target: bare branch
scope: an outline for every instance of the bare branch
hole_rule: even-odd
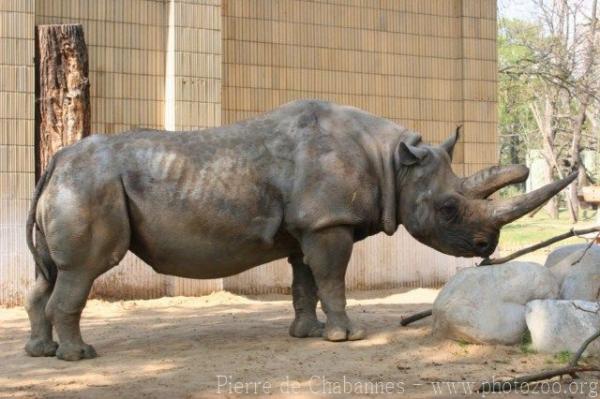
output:
[[[528,384],[528,383],[546,380],[558,376],[569,375],[576,379],[578,372],[591,372],[600,371],[600,368],[591,366],[578,366],[578,363],[582,355],[590,344],[595,340],[600,337],[600,330],[599,330],[583,342],[582,344],[576,353],[572,358],[568,366],[553,370],[546,371],[534,374],[517,377],[511,380],[501,381],[492,383],[488,382],[482,382],[478,388],[478,392],[497,392],[511,390]]]
[[[600,232],[599,232],[594,239],[590,241],[579,258],[570,264],[572,266],[580,262],[585,256],[593,244],[597,241],[600,236]]]
[[[542,372],[535,374],[518,377],[512,380],[502,381],[498,381],[493,383],[487,382],[482,382],[477,392],[494,392],[509,391],[528,384],[529,383],[548,379],[559,376],[568,375],[574,376],[579,372],[585,372],[600,371],[600,368],[596,367],[573,367],[569,366],[558,369]]]
[[[477,266],[484,266],[495,265],[505,263],[521,256],[552,244],[574,236],[579,236],[595,232],[600,232],[600,226],[596,226],[591,228],[576,230],[572,229],[567,232],[536,244],[517,251],[507,256],[493,259],[487,258],[483,259]]]
[[[406,317],[402,317],[400,324],[403,326],[405,326],[422,319],[432,315],[432,309],[427,309],[429,310],[422,311]]]

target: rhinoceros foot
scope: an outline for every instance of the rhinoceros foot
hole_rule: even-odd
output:
[[[323,334],[325,324],[319,321],[318,319],[310,317],[302,317],[302,316],[295,319],[290,326],[289,333],[291,336],[299,338],[312,337],[321,337]]]
[[[338,314],[331,312],[327,314],[328,319],[323,333],[323,337],[330,341],[339,342],[337,341],[354,340],[360,340],[366,337],[366,330],[363,328],[355,325],[350,321],[345,312]]]
[[[25,346],[25,350],[28,355],[34,357],[48,357],[55,356],[58,347],[57,343],[51,340],[36,338],[29,340]]]
[[[97,357],[97,354],[95,350],[92,346],[87,344],[83,344],[61,343],[58,348],[56,352],[56,357],[62,360],[72,361],[76,361],[82,359],[91,359]]]

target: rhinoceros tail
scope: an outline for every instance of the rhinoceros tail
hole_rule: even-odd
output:
[[[28,215],[26,226],[26,239],[28,247],[33,256],[36,266],[36,270],[43,275],[46,280],[50,282],[54,280],[52,276],[55,275],[50,268],[54,265],[48,265],[45,261],[33,240],[34,229],[36,222],[36,214],[38,201],[54,169],[55,165],[56,156],[51,158],[51,159],[46,169],[38,181],[33,195],[32,202]]]

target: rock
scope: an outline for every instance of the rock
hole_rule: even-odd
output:
[[[540,352],[551,353],[558,353],[563,351],[576,352],[584,341],[600,329],[600,303],[575,300],[534,300],[527,304],[526,311],[526,323],[532,337],[532,348]],[[600,354],[600,338],[591,343],[588,347],[587,354]]]
[[[575,244],[558,248],[549,254],[545,265],[552,271],[559,280],[560,288],[560,293],[559,298],[566,299],[593,301],[600,299],[600,246],[594,244],[586,251],[588,244]]]
[[[558,283],[550,270],[538,264],[529,262],[511,262],[506,264],[463,269],[450,279],[436,299],[433,306],[433,331],[435,335],[474,343],[493,344],[515,344],[520,342],[526,329],[525,316],[525,304],[534,299],[542,299],[557,298],[559,290]]]

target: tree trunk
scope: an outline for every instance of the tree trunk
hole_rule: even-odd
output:
[[[553,126],[553,119],[555,112],[555,105],[547,95],[544,102],[544,108],[540,128],[543,138],[543,152],[545,160],[544,177],[544,184],[551,184],[554,180],[554,169],[555,165],[554,142],[555,134]],[[558,219],[559,215],[558,208],[558,200],[556,196],[553,196],[546,204],[544,208],[552,219]]]
[[[593,75],[595,65],[597,20],[596,16],[597,8],[597,0],[593,0],[591,11],[591,21],[587,37],[586,46],[585,64],[581,80],[581,87],[575,91],[579,93],[580,108],[578,113],[575,117],[573,125],[573,134],[571,148],[572,167],[579,171],[578,179],[571,184],[569,189],[569,193],[572,205],[571,210],[571,221],[576,222],[578,218],[579,200],[577,195],[578,189],[585,184],[586,176],[585,169],[581,161],[580,152],[582,131],[585,123],[587,110],[590,103],[592,87],[596,84],[593,80],[597,79]]]
[[[41,25],[36,28],[36,114],[36,180],[40,176],[52,156],[61,148],[69,145],[90,134],[90,125],[91,117],[88,72],[88,58],[82,25],[76,24],[66,24],[62,25]]]
[[[586,174],[581,159],[580,155],[581,135],[586,117],[586,113],[589,101],[588,96],[585,96],[580,106],[580,110],[574,121],[573,130],[573,136],[571,146],[571,152],[572,166],[573,170],[577,169],[579,172],[579,176],[569,187],[569,195],[572,206],[570,208],[570,218],[572,223],[578,222],[579,204],[579,199],[577,195],[579,187],[582,187],[585,183],[585,178]]]

